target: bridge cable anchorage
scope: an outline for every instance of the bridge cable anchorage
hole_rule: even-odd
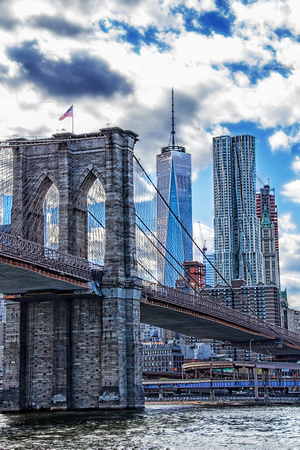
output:
[[[132,155],[140,168],[163,202],[167,208],[171,213],[176,220],[196,247],[218,275],[229,288],[234,295],[240,300],[241,304],[245,306],[255,317],[264,324],[280,339],[282,339],[282,337],[273,325],[267,322],[260,317],[244,300],[239,293],[237,293],[222,275],[208,258],[202,250],[194,240],[188,231],[180,221],[176,215],[170,207],[168,203],[159,191],[151,179],[142,166],[140,162],[135,155]]]

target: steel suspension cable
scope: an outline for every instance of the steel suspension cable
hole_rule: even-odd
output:
[[[179,266],[184,272],[188,276],[188,272],[181,264],[168,250],[154,234],[137,214],[136,215],[138,218],[151,234],[151,235],[163,248]],[[149,237],[141,228],[138,224],[136,224],[138,227],[142,232],[149,240],[155,247],[157,250],[163,257],[180,276],[182,276],[182,275],[179,271],[165,256],[159,249],[158,247],[153,244]],[[211,297],[209,293],[195,280],[194,280],[198,287],[205,292],[206,295],[213,301],[214,301],[213,297]],[[189,280],[185,280],[188,285],[192,288],[196,295],[201,296],[198,294],[200,294],[194,286],[187,281]],[[160,284],[163,286],[162,282]]]
[[[188,231],[184,226],[170,207],[167,202],[161,194],[151,179],[144,169],[135,155],[133,155],[137,163],[142,170],[146,177],[154,188],[156,192],[162,200],[176,220],[188,236],[192,241],[196,247],[209,263],[224,282],[228,286],[232,293],[238,297],[242,305],[246,306],[247,309],[260,321],[268,326],[272,332],[276,334],[281,340],[281,337],[277,331],[272,328],[272,324],[264,320],[248,305],[246,303],[239,293],[237,293],[211,262],[206,256],[192,237]]]

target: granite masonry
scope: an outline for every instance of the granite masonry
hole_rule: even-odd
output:
[[[53,182],[59,191],[59,250],[77,256],[87,258],[87,193],[97,178],[102,184],[106,193],[105,211],[106,237],[104,267],[101,289],[102,295],[95,295],[88,298],[75,294],[73,298],[65,299],[63,295],[52,301],[33,301],[18,297],[7,302],[7,319],[4,361],[4,383],[1,401],[1,411],[58,410],[112,408],[138,408],[143,406],[141,348],[139,328],[141,287],[137,274],[135,235],[135,213],[133,193],[133,149],[138,136],[134,133],[115,127],[84,135],[58,134],[49,139],[12,141],[14,161],[12,224],[12,234],[43,245],[44,235],[43,200]]]

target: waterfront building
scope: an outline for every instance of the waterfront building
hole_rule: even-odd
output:
[[[215,267],[229,284],[234,279],[244,279],[249,286],[254,286],[263,280],[262,257],[260,242],[260,234],[259,219],[256,214],[256,193],[255,180],[256,176],[255,161],[255,138],[249,135],[233,136],[221,136],[213,138],[214,195],[214,215]],[[215,272],[215,285],[223,285],[224,283],[221,277]]]
[[[157,343],[143,343],[142,347],[143,359],[143,372],[151,372],[166,373],[181,374],[181,368],[184,361],[184,356],[180,347],[180,346],[174,343],[170,344],[164,344],[159,342]]]
[[[2,322],[6,322],[6,301],[2,294],[0,294],[0,321]]]
[[[287,307],[281,308],[282,326],[285,328],[291,331],[298,333],[300,333],[300,311]]]
[[[183,275],[180,265],[185,261],[193,261],[192,242],[170,211],[169,206],[191,236],[192,236],[192,208],[191,185],[191,155],[187,153],[184,147],[179,146],[175,134],[174,103],[174,94],[172,88],[172,124],[170,140],[168,146],[162,148],[161,152],[156,159],[157,187],[163,199],[158,194],[157,201],[157,236],[162,245],[160,249],[162,254],[158,254],[157,262],[158,280],[165,285],[174,286],[178,277],[178,272]],[[176,261],[171,258],[168,252],[176,258]],[[165,257],[170,260],[168,262]]]
[[[162,341],[163,339],[163,329],[152,325],[141,323],[140,326],[141,336],[141,340],[144,342],[153,342]]]
[[[256,195],[256,207],[257,215],[261,223],[261,248],[263,256],[264,276],[264,282],[267,284],[273,282],[280,287],[279,251],[278,230],[278,222],[277,207],[275,203],[275,190],[271,189],[269,185],[265,185]]]
[[[186,344],[180,345],[184,355],[184,359],[185,361],[190,360],[202,360],[200,361],[208,360],[213,357],[214,353],[213,354],[212,346],[210,343],[206,342],[205,343],[203,339],[203,342],[197,342],[193,344],[188,345]]]

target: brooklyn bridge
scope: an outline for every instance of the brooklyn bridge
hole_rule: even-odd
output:
[[[165,258],[179,277],[184,278],[186,272],[174,255],[168,253],[158,238],[155,227],[156,196],[160,194],[134,154],[134,147],[139,137],[134,132],[114,127],[83,135],[57,134],[47,139],[17,139],[0,143],[3,171],[0,175],[0,183],[10,208],[7,223],[0,228],[0,290],[7,298],[7,315],[4,362],[4,385],[1,400],[1,409],[7,411],[31,410],[37,407],[45,409],[137,408],[143,405],[140,321],[196,337],[225,340],[240,348],[248,348],[250,340],[254,350],[272,349],[273,355],[295,358],[300,354],[300,335],[265,321],[244,305],[241,297],[232,290],[232,294],[240,304],[240,308],[231,308],[215,300],[203,286],[190,286],[187,292],[162,283],[156,264],[157,258]],[[192,239],[173,213],[175,226]]]

